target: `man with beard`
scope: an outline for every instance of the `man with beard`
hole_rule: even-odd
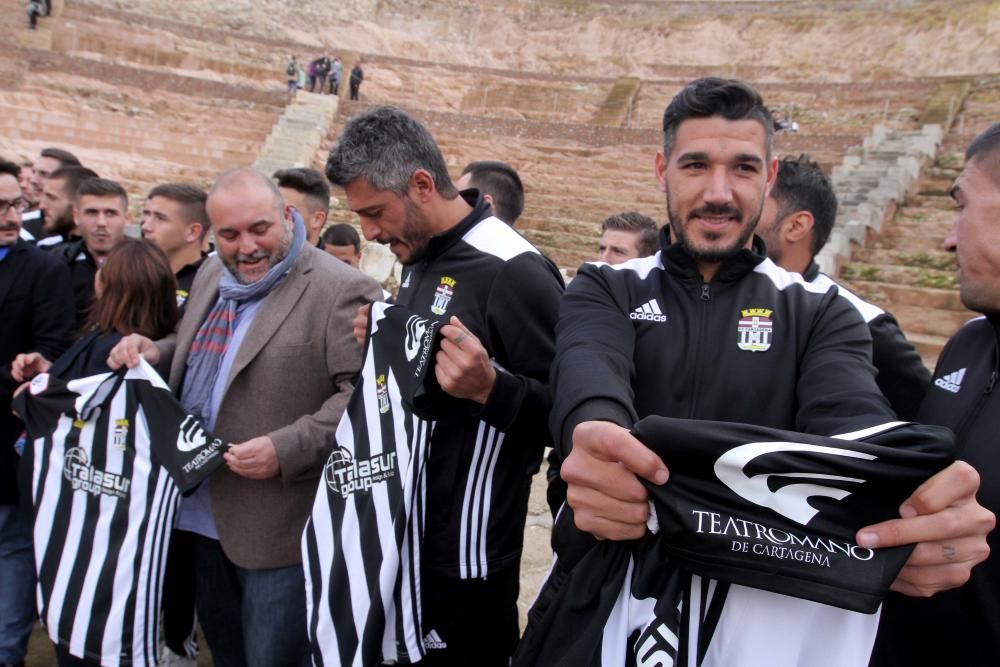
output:
[[[644,537],[650,513],[647,492],[636,476],[662,486],[670,474],[662,461],[629,432],[641,417],[656,416],[744,423],[828,436],[896,420],[876,385],[871,360],[871,340],[864,321],[835,287],[819,290],[768,261],[753,234],[778,167],[771,153],[773,125],[758,93],[741,82],[707,77],[687,85],[669,104],[663,115],[664,143],[654,162],[660,188],[665,194],[670,225],[661,232],[661,249],[656,255],[615,266],[585,265],[569,288],[561,306],[553,371],[554,397],[551,424],[564,461],[561,469],[576,527],[601,539],[619,540]],[[924,483],[899,509],[902,517],[858,530],[857,543],[865,549],[919,543],[892,586],[905,594],[926,595],[964,583],[972,567],[985,557],[985,536],[993,526],[993,515],[975,501],[980,479],[970,465],[958,461]],[[783,633],[773,616],[744,605],[725,605],[712,623],[720,642],[711,646],[712,664],[740,664],[750,655],[767,655],[768,665],[796,664],[808,653],[817,665],[838,661],[838,650],[867,652],[875,635],[873,622],[838,649],[825,645],[821,656],[806,643],[819,632],[833,637],[852,620],[833,607],[812,603],[801,631]],[[701,636],[697,647],[700,655],[712,638]],[[762,601],[776,594],[760,592]]]
[[[37,352],[50,359],[56,359],[69,344],[72,336],[72,300],[69,272],[62,263],[20,238],[21,220],[19,206],[22,196],[18,181],[18,167],[13,163],[0,160],[0,312],[4,316],[0,320],[0,665],[23,664],[29,635],[35,620],[34,563],[30,531],[19,509],[16,472],[19,458],[14,446],[25,427],[11,412],[11,397],[18,384],[11,376],[10,367],[14,358],[20,353]]]
[[[423,645],[426,665],[507,665],[518,639],[518,578],[531,469],[537,470],[547,438],[545,425],[552,399],[547,380],[553,352],[553,330],[563,283],[556,267],[511,227],[491,213],[490,204],[474,190],[460,194],[449,177],[442,153],[425,127],[398,109],[380,108],[353,117],[344,128],[327,161],[326,174],[331,183],[344,188],[349,208],[358,214],[365,238],[387,245],[404,266],[397,302],[421,318],[443,322],[441,348],[435,357],[435,378],[450,399],[447,414],[436,419],[427,464],[426,518],[420,562]],[[368,308],[355,321],[355,337],[364,342]]]
[[[962,305],[983,315],[967,322],[949,341],[941,353],[931,386],[917,415],[919,421],[947,426],[956,433],[958,454],[974,466],[983,479],[978,499],[991,511],[1000,513],[1000,458],[997,447],[997,435],[1000,429],[1000,274],[1000,123],[995,123],[973,140],[966,152],[964,168],[949,192],[956,206],[955,218],[943,248],[954,253]],[[891,595],[884,606],[876,649],[871,664],[876,667],[893,667],[922,664],[949,664],[973,667],[990,667],[1000,663],[1000,555],[1000,536],[995,531],[989,538],[991,557],[973,572],[967,585],[926,600]]]
[[[80,167],[81,163],[77,157],[68,151],[58,148],[48,147],[42,149],[38,158],[34,160],[31,187],[41,197],[44,191],[46,179],[58,170],[68,167]],[[24,222],[25,228],[35,240],[40,242],[53,235],[44,227],[44,209],[40,209],[42,215],[32,216]],[[72,197],[73,191],[68,194]]]
[[[126,337],[110,354],[109,366],[136,365],[140,354],[152,363],[170,367],[169,383],[186,409],[199,415],[213,435],[233,444],[225,456],[227,463],[182,503],[177,527],[197,534],[195,565],[197,615],[217,666],[307,665],[309,661],[300,538],[338,422],[351,392],[351,378],[360,366],[360,350],[353,340],[352,319],[361,305],[380,298],[376,282],[308,244],[302,218],[285,204],[274,182],[248,167],[221,174],[209,194],[206,208],[217,246],[217,256],[206,260],[197,276],[177,336],[157,342],[135,335]]]
[[[756,233],[765,242],[768,256],[775,264],[788,271],[798,273],[813,285],[828,287],[834,284],[831,278],[821,273],[814,259],[828,241],[836,219],[838,202],[832,186],[817,164],[804,154],[796,158],[787,157],[779,161],[776,180],[767,197]],[[912,420],[930,384],[931,376],[914,347],[909,343],[892,314],[873,304],[866,302],[839,284],[838,289],[855,307],[867,323],[872,337],[872,361],[878,372],[876,379],[878,386],[900,419]]]
[[[98,174],[91,169],[79,166],[68,166],[54,171],[43,181],[39,206],[44,221],[38,245],[56,250],[60,243],[72,242],[79,239],[79,235],[74,234],[76,224],[73,215],[73,205],[76,192],[82,183],[89,179],[98,178]]]

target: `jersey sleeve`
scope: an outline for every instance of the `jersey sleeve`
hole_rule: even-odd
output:
[[[552,369],[552,382],[556,391],[550,424],[557,448],[564,458],[570,451],[573,428],[580,423],[591,420],[605,420],[630,428],[638,416],[633,408],[634,394],[630,381],[634,374],[635,329],[627,315],[628,309],[623,297],[616,295],[606,276],[597,265],[584,264],[567,291],[560,306],[555,357]]]
[[[549,383],[549,372],[554,355],[556,318],[563,289],[561,277],[543,256],[533,253],[526,253],[507,262],[495,281],[487,306],[487,325],[494,354],[504,367],[497,370],[496,381],[486,402],[476,416],[503,432],[513,431],[543,433],[552,406],[552,392]]]
[[[896,320],[892,315],[885,313],[872,320],[869,324],[873,345],[873,362],[878,371],[877,384],[899,418],[907,420],[913,419],[931,383],[931,375],[913,346],[907,341]]]
[[[224,462],[223,455],[229,446],[207,432],[198,418],[186,411],[168,389],[140,381],[135,385],[147,424],[153,461],[167,470],[182,494],[189,494],[193,490]]]

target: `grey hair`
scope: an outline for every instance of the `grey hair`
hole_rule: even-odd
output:
[[[428,130],[420,123],[399,109],[391,107],[381,107],[354,116],[347,123],[330,152],[325,169],[327,179],[333,184],[344,187],[361,178],[377,191],[390,191],[401,197],[408,195],[410,177],[418,169],[426,170],[431,176],[438,192],[446,199],[453,199],[459,195],[450,178],[441,152]]]

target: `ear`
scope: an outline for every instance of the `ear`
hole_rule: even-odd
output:
[[[184,238],[186,243],[192,243],[200,239],[202,235],[203,227],[201,223],[195,222],[188,225]]]
[[[778,171],[778,158],[774,156],[768,165],[767,172],[767,177],[765,197],[769,196],[776,179]]]
[[[811,241],[814,224],[814,217],[810,212],[802,210],[790,215],[784,223],[782,232],[786,240],[790,243],[799,243]]]
[[[418,203],[428,203],[436,190],[434,180],[430,173],[424,169],[417,169],[411,175],[409,183],[410,196]]]
[[[327,212],[323,210],[318,210],[313,214],[310,227],[312,231],[320,232],[322,229],[327,219]]]
[[[488,194],[483,194],[483,199],[489,204],[491,212],[495,217],[496,214],[496,209],[492,195]]]
[[[80,211],[78,207],[78,206],[74,204],[72,209],[73,213],[74,223],[79,225]]]
[[[666,171],[668,162],[661,149],[656,153],[654,166],[656,178],[658,182],[658,187],[661,192],[666,192]]]

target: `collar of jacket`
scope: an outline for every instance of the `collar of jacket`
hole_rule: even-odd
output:
[[[820,269],[818,264],[814,261],[810,261],[810,262],[804,273],[802,275],[804,280],[811,282],[817,278],[820,273]]]
[[[452,227],[431,237],[428,242],[427,251],[424,257],[425,262],[432,260],[445,252],[465,235],[475,224],[492,215],[488,202],[480,196],[479,191],[475,189],[463,190],[460,195],[473,209],[469,214]]]
[[[695,259],[685,247],[671,243],[670,228],[668,223],[662,227],[660,233],[661,259],[667,271],[686,281],[701,284],[702,278]],[[766,258],[766,249],[761,238],[754,234],[751,248],[742,248],[723,260],[711,283],[733,282],[745,276]]]
[[[179,269],[175,275],[176,278],[180,278],[197,272],[208,256],[206,253],[203,253],[199,259],[192,263],[187,264]]]

